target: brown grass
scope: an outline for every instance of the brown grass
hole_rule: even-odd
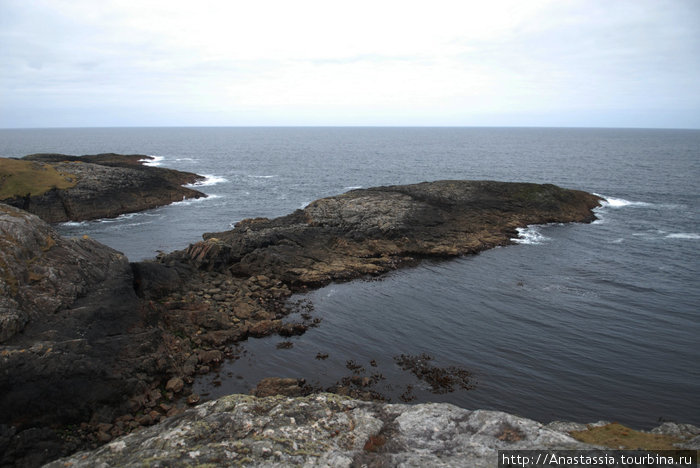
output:
[[[569,434],[574,438],[585,443],[606,446],[611,448],[657,450],[679,450],[672,444],[683,442],[679,438],[667,435],[645,433],[631,429],[618,423],[611,423],[606,425],[597,427],[591,427],[586,430],[580,431],[573,431]]]

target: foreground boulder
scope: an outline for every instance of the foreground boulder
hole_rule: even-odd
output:
[[[80,156],[53,154],[29,155],[21,160],[0,158],[0,201],[36,214],[49,223],[69,221],[78,221],[117,216],[121,214],[140,211],[164,205],[187,198],[199,198],[207,195],[182,185],[195,183],[203,178],[195,174],[144,165],[152,157],[144,155],[129,155],[107,154]]]
[[[558,423],[548,427],[535,421],[501,412],[480,410],[472,411],[444,403],[410,405],[369,402],[348,399],[330,394],[316,394],[311,396],[292,398],[280,396],[261,398],[244,395],[231,395],[199,406],[158,425],[118,439],[93,452],[84,452],[50,463],[48,467],[143,466],[319,466],[346,467],[356,466],[453,467],[494,467],[498,465],[498,450],[594,449],[599,447],[578,442],[565,431],[582,425]],[[684,433],[691,436],[700,430],[689,425]]]
[[[585,192],[565,189],[550,184],[511,183],[487,181],[439,181],[409,185],[353,190],[344,194],[318,200],[288,216],[272,219],[260,218],[241,221],[232,231],[204,234],[205,241],[190,246],[187,250],[167,256],[165,261],[186,260],[202,269],[220,271],[228,269],[234,274],[247,276],[261,274],[277,278],[291,286],[316,286],[336,280],[345,280],[368,274],[376,275],[426,257],[450,257],[475,253],[485,249],[507,244],[517,235],[517,229],[528,225],[555,222],[589,222],[595,219],[592,209],[599,205],[600,198]]]

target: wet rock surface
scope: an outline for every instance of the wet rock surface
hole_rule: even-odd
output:
[[[204,193],[182,186],[201,180],[201,175],[145,165],[141,162],[154,158],[144,155],[128,155],[108,154],[77,156],[54,154],[27,155],[24,159],[51,166],[60,172],[74,177],[78,182],[75,186],[64,189],[53,189],[41,194],[18,194],[1,202],[26,210],[35,214],[50,223],[87,220],[101,218],[115,217],[121,214],[145,210],[189,198],[206,197]]]
[[[392,466],[495,467],[498,463],[498,450],[549,449],[592,449],[600,447],[582,443],[572,438],[567,432],[524,418],[501,412],[480,410],[472,411],[444,403],[433,403],[414,405],[386,404],[348,399],[332,394],[315,394],[310,396],[293,398],[280,396],[261,398],[244,395],[232,395],[198,406],[160,424],[118,439],[92,452],[84,452],[50,463],[48,467],[127,466],[181,466],[185,465],[238,466],[326,466],[341,467],[364,466],[387,467]]]

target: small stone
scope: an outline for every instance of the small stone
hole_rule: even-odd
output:
[[[158,412],[154,410],[150,412],[149,412],[148,416],[149,415],[154,423],[158,422],[161,418],[161,414]]]
[[[105,423],[101,423],[97,425],[97,428],[100,433],[101,432],[108,433],[113,428],[113,424]]]
[[[274,395],[297,396],[308,394],[308,390],[303,379],[287,378],[278,378],[272,377],[268,378],[262,379],[251,392],[254,395],[258,397],[265,397]]]
[[[127,422],[132,420],[134,419],[133,415],[129,414],[125,414],[119,417],[115,420],[120,421]]]
[[[276,320],[263,320],[252,324],[249,328],[249,334],[254,337],[261,337],[269,335],[273,333],[278,330],[280,326],[280,322]]]
[[[200,397],[198,394],[194,393],[192,393],[192,394],[188,396],[187,401],[188,404],[193,405],[199,402],[200,401]]]
[[[174,393],[179,393],[182,389],[184,387],[184,383],[182,379],[179,377],[173,377],[167,382],[166,387],[165,386],[166,391],[171,391]]]
[[[100,431],[97,434],[97,440],[104,443],[109,442],[111,439],[112,441],[112,436],[106,432]]]
[[[143,426],[147,426],[153,424],[153,420],[149,414],[144,414],[146,415],[141,415],[136,417],[135,422],[139,425]]]
[[[200,351],[198,354],[199,358],[199,362],[203,364],[218,363],[222,361],[223,356],[220,350],[209,350],[207,351]]]

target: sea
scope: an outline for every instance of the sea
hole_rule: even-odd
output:
[[[80,155],[108,152],[151,155],[148,164],[195,172],[207,178],[195,187],[209,195],[206,199],[187,200],[140,213],[87,222],[57,224],[56,229],[65,236],[91,236],[138,261],[200,241],[202,233],[228,230],[245,217],[281,217],[316,199],[359,188],[449,179],[520,181],[555,184],[596,193],[606,199],[592,224],[556,224],[523,228],[511,245],[448,261],[429,261],[382,276],[329,285],[291,298],[314,305],[312,314],[322,322],[300,337],[249,339],[237,349],[238,358],[222,365],[218,373],[198,377],[194,387],[206,400],[230,393],[246,393],[263,377],[299,377],[316,386],[327,387],[352,373],[350,367],[376,376],[375,389],[393,402],[448,402],[465,408],[501,410],[542,421],[614,421],[645,430],[666,421],[700,424],[700,130],[557,128],[148,128],[0,129],[0,156],[11,157],[50,152]],[[399,355],[428,355],[430,366],[468,370],[471,388],[438,393],[396,362]]]

